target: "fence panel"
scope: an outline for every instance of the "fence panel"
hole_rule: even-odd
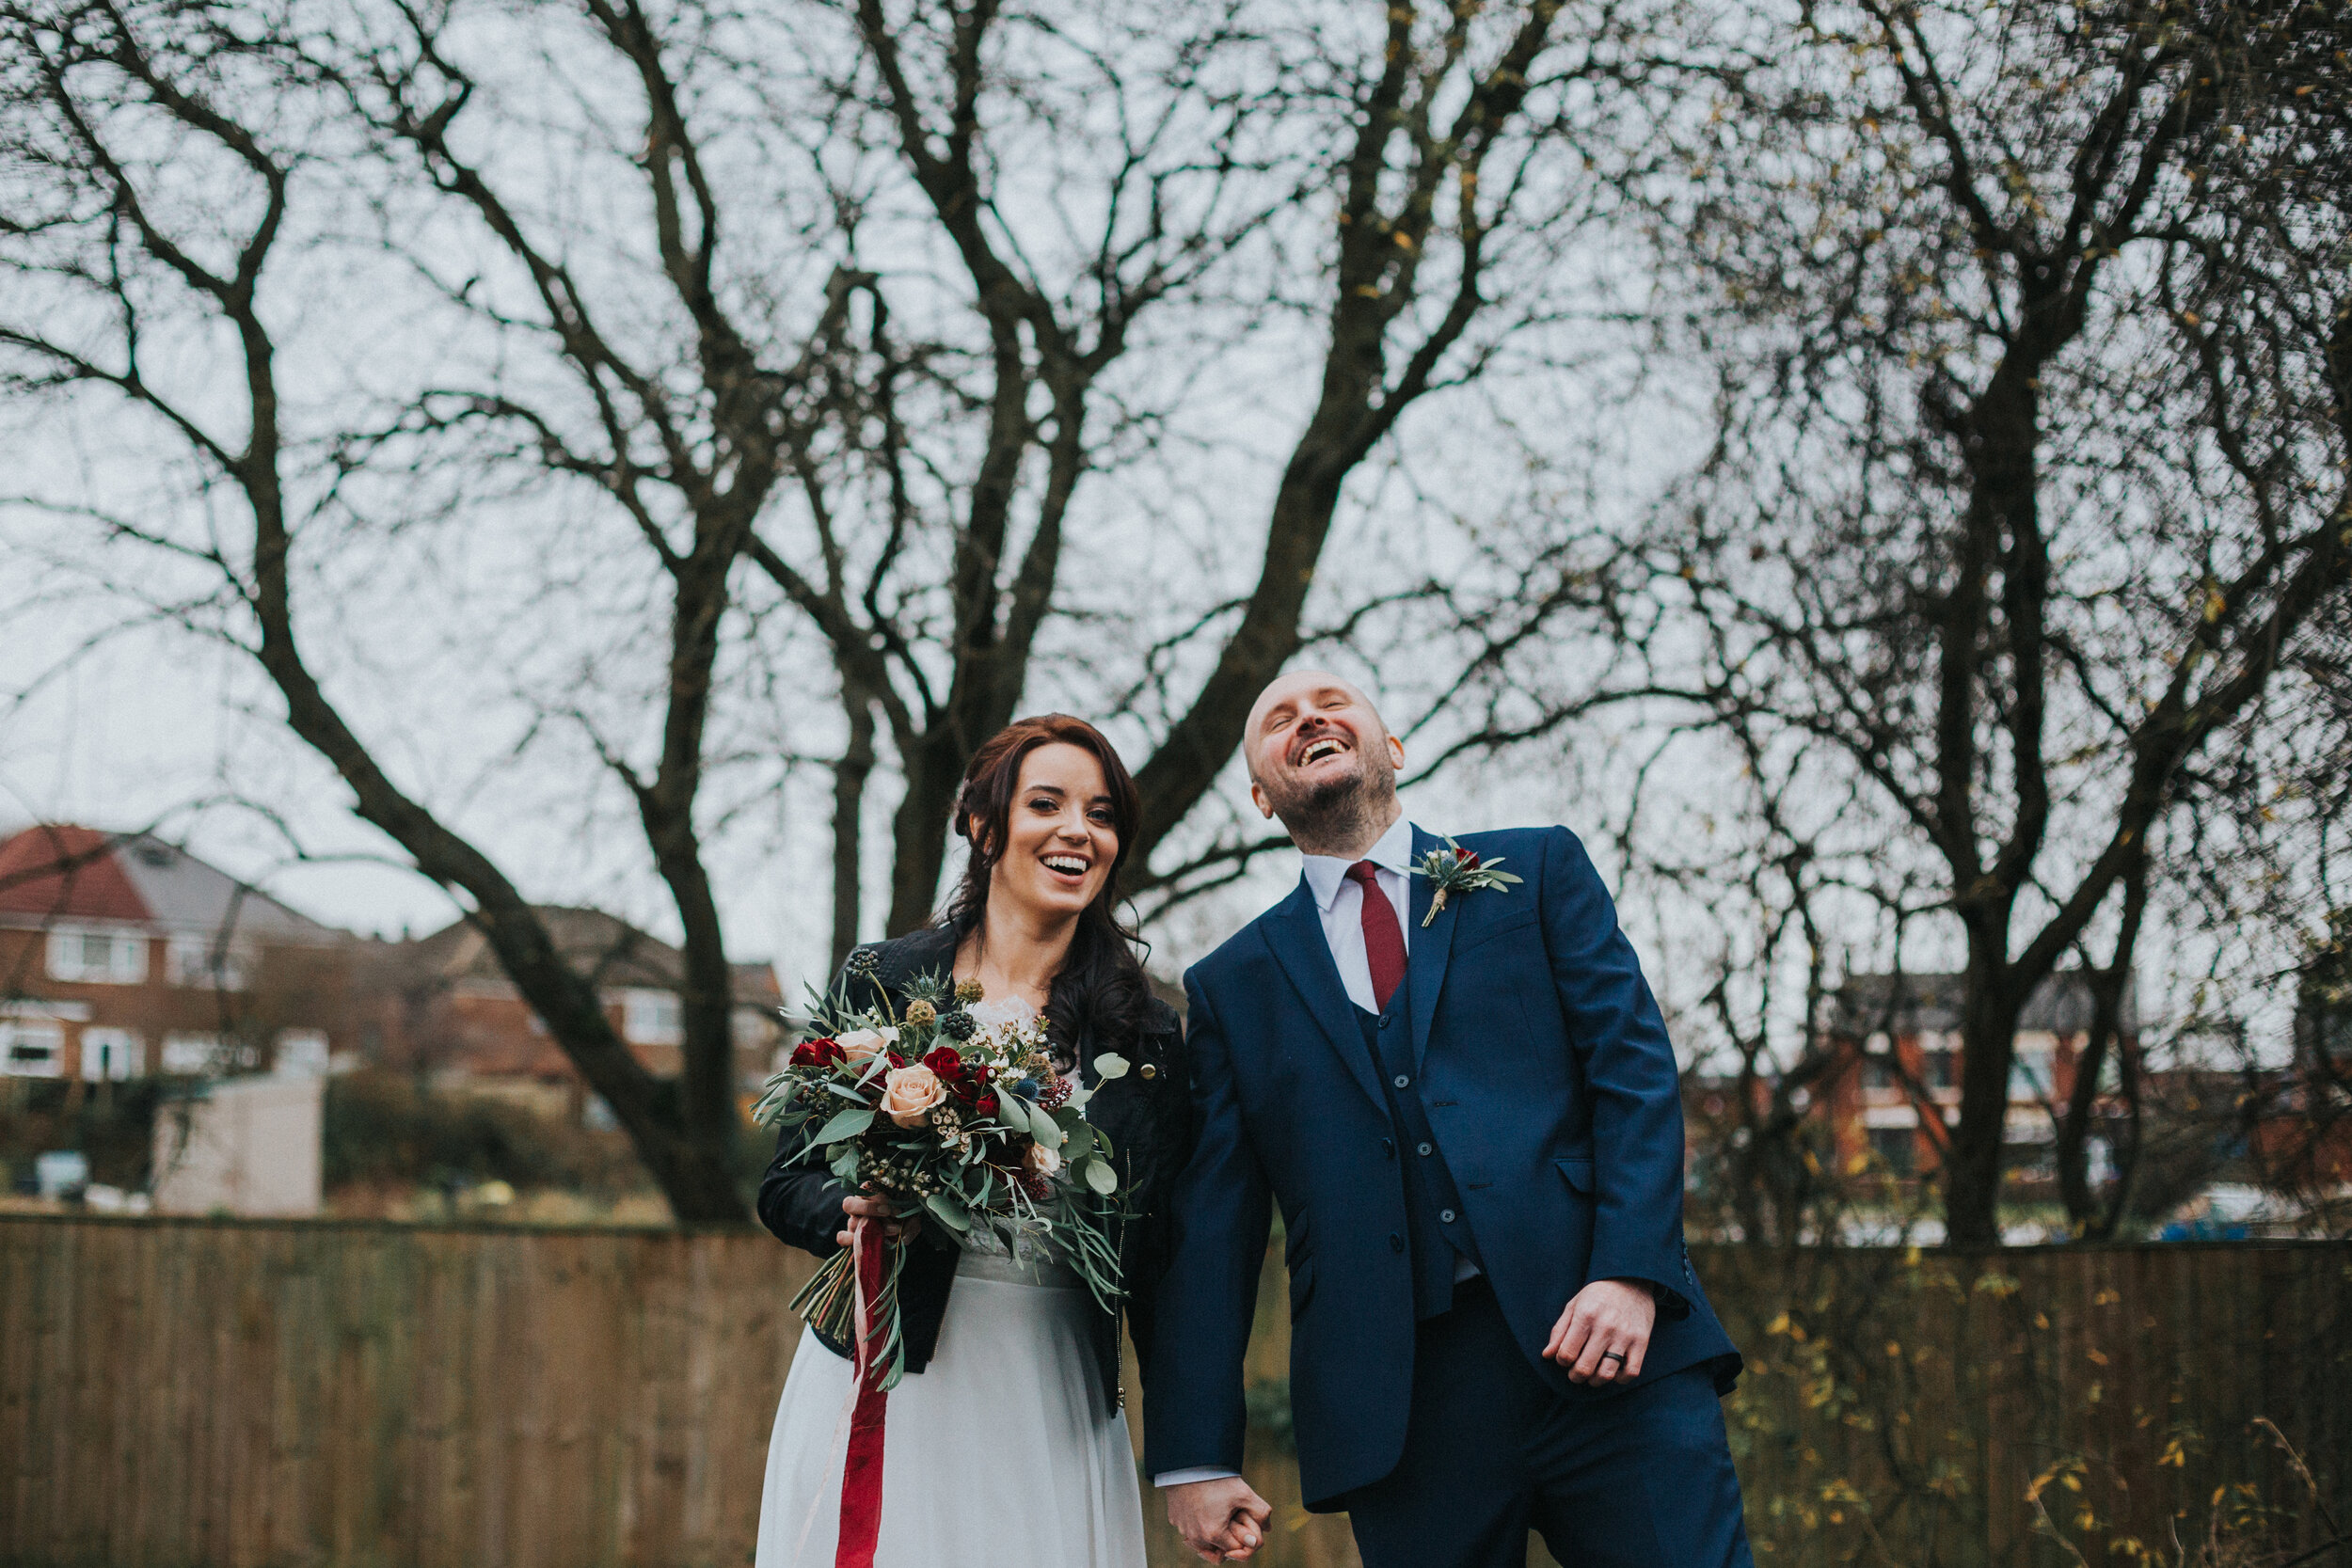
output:
[[[760,1234],[398,1227],[371,1224],[10,1217],[0,1221],[0,1563],[82,1568],[691,1568],[749,1563],[770,1423],[800,1326],[786,1307],[809,1263]],[[2318,1508],[2256,1418],[2272,1419],[2306,1455],[2334,1517],[2352,1522],[2352,1247],[2260,1244],[2032,1251],[1982,1259],[1872,1249],[1825,1254],[1694,1247],[1702,1276],[1751,1367],[1728,1411],[1760,1560],[1992,1568],[2072,1561],[2037,1526],[2030,1487],[2092,1561],[2125,1561],[2206,1519],[2217,1488],[2230,1513],[2280,1506],[2273,1538],[2309,1547],[2327,1541]],[[1250,1434],[1251,1474],[1278,1509],[1268,1568],[1354,1568],[1343,1518],[1305,1515],[1283,1438],[1287,1328],[1278,1261],[1271,1258],[1249,1370],[1263,1419]],[[1157,1563],[1185,1561],[1147,1496]]]

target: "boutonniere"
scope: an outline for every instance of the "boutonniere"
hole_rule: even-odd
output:
[[[1411,874],[1427,878],[1433,885],[1433,897],[1427,913],[1420,924],[1424,929],[1431,924],[1454,894],[1502,888],[1521,882],[1519,876],[1496,869],[1502,862],[1483,863],[1477,852],[1461,847],[1452,837],[1443,838],[1444,848],[1433,848],[1408,868]]]

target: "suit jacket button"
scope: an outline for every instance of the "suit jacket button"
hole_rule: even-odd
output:
[[[1381,1141],[1384,1154],[1384,1158],[1393,1159],[1395,1155],[1395,1146],[1391,1139],[1384,1137]]]
[[[1139,1069],[1141,1078],[1148,1081],[1155,1079],[1158,1073],[1156,1066],[1150,1063],[1144,1063]]]
[[[1389,1240],[1392,1253],[1403,1253],[1406,1248],[1405,1240],[1401,1234],[1391,1233]]]
[[[1442,1224],[1452,1224],[1456,1219],[1455,1212],[1450,1208],[1441,1211],[1438,1216]]]
[[[1392,1079],[1393,1085],[1400,1090],[1408,1087],[1411,1081],[1409,1075],[1404,1074],[1398,1074]]]

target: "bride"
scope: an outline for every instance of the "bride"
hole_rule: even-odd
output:
[[[961,1250],[941,1229],[845,1190],[787,1133],[762,1183],[758,1207],[765,1225],[784,1241],[824,1258],[847,1243],[849,1215],[884,1222],[894,1243],[909,1249],[899,1282],[906,1373],[887,1402],[877,1568],[1143,1568],[1145,1554],[1136,1473],[1123,1411],[1119,1325],[1066,1267]],[[946,972],[983,994],[969,1009],[982,1024],[1032,1012],[1043,1015],[1060,1071],[1098,1089],[1086,1113],[1114,1148],[1129,1216],[1119,1238],[1128,1327],[1148,1365],[1153,1290],[1168,1250],[1167,1195],[1192,1142],[1188,1065],[1174,1011],[1150,993],[1131,936],[1115,916],[1117,877],[1140,818],[1136,787],[1114,750],[1093,726],[1063,714],[1020,720],[985,742],[969,762],[953,823],[971,847],[966,869],[943,923],[853,954],[850,974],[872,974],[901,1009],[908,980]],[[821,1568],[834,1562],[852,1372],[844,1352],[806,1329],[793,1360],[771,1438],[755,1568]],[[1259,1544],[1246,1514],[1232,1527],[1236,1556]],[[1094,1062],[1115,1053],[1132,1068],[1102,1083]]]

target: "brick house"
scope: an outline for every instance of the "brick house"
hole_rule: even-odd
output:
[[[300,913],[174,845],[148,833],[114,834],[71,824],[26,828],[0,842],[0,1075],[102,1083],[155,1074],[206,1076],[241,1069],[324,1071],[332,1053],[352,1044],[347,996],[353,938]]]
[[[598,1122],[603,1117],[562,1049],[502,970],[485,935],[469,922],[461,920],[420,939],[370,945],[363,983],[370,1056],[390,1067],[425,1075],[440,1086],[505,1099],[548,1114]],[[537,909],[562,956],[596,985],[612,1023],[641,1062],[658,1075],[674,1076],[683,1069],[683,1030],[678,991],[685,971],[680,950],[611,914],[593,909],[542,906]],[[766,963],[733,963],[738,1084],[748,1099],[768,1074],[782,1034],[776,1015],[783,1000],[772,968]]]
[[[1815,1096],[1813,1111],[1832,1125],[1840,1164],[1866,1153],[1897,1177],[1925,1176],[1939,1165],[1942,1139],[1930,1121],[1950,1128],[1958,1121],[1961,1101],[1963,975],[1933,974],[1854,975],[1830,1001],[1821,1029],[1827,1046],[1844,1058]],[[2091,1027],[2093,1002],[2087,977],[2079,972],[2064,972],[2046,978],[2030,994],[2018,1022],[2005,1121],[2005,1141],[2028,1151],[2021,1165],[2028,1178],[2039,1172],[2035,1153],[2052,1148],[2057,1138],[2051,1106],[2065,1106],[2074,1090],[2076,1066]],[[2137,1041],[2139,1025],[2133,990],[2126,987],[2120,1025],[2126,1041]],[[2094,1138],[2093,1160],[2104,1157]]]

